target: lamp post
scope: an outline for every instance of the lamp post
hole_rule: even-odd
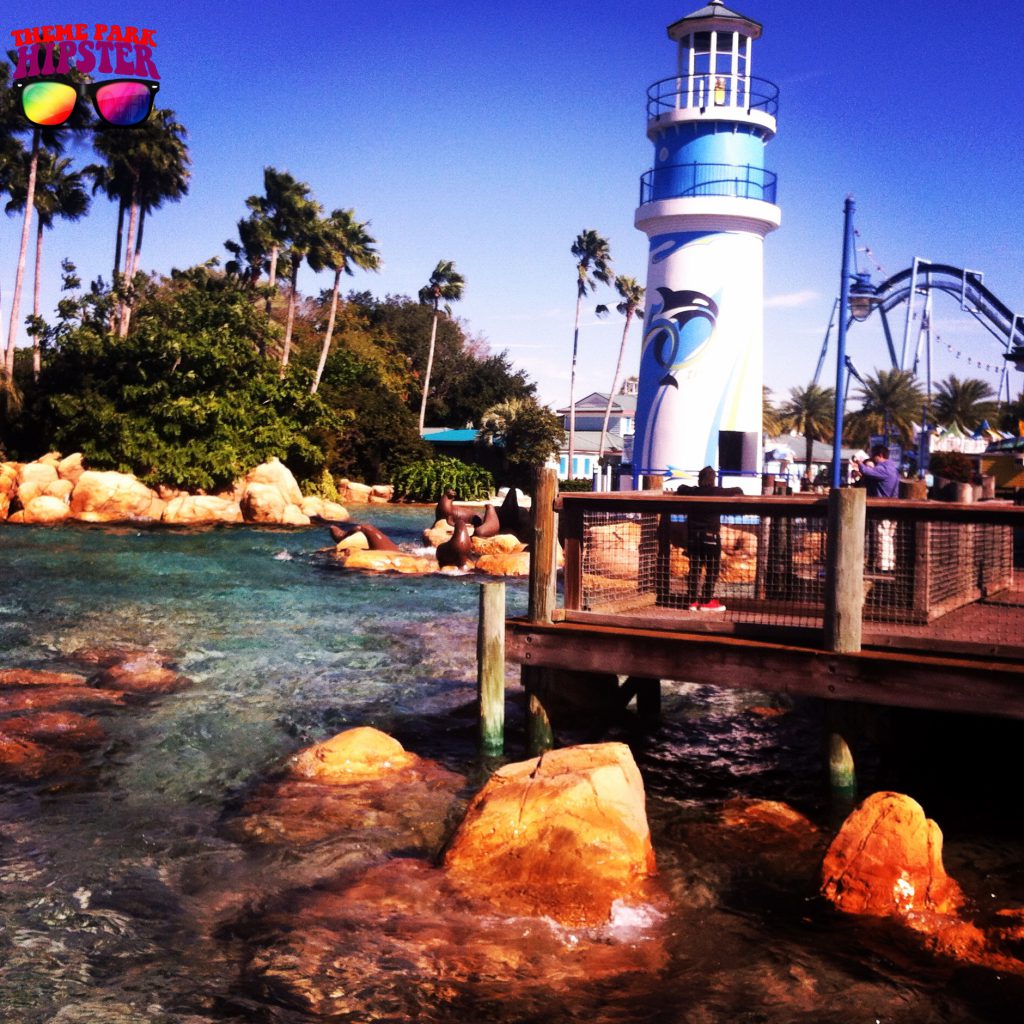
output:
[[[832,488],[841,487],[841,453],[844,411],[844,390],[846,367],[846,334],[850,313],[850,256],[853,244],[853,215],[855,204],[852,196],[847,196],[844,206],[844,226],[838,332],[837,344],[835,402],[835,428],[832,467]]]

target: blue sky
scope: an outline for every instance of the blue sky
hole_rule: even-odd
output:
[[[286,169],[309,185],[326,209],[352,206],[379,240],[385,270],[350,280],[377,293],[415,294],[439,259],[453,259],[468,283],[458,310],[470,329],[529,373],[546,403],[567,402],[575,292],[571,242],[589,227],[609,237],[617,272],[645,279],[647,239],[632,226],[640,178],[654,157],[645,133],[645,88],[674,71],[674,48],[665,26],[702,5],[701,0],[589,4],[559,0],[508,5],[476,0],[436,5],[394,0],[298,0],[288,5],[251,2],[14,2],[4,4],[0,32],[53,23],[99,22],[155,29],[160,105],[172,108],[188,130],[194,173],[188,197],[147,219],[143,268],[162,272],[220,256],[250,193],[260,192],[264,165]],[[765,165],[778,173],[783,222],[765,246],[765,382],[779,398],[811,378],[837,289],[844,198],[856,197],[861,268],[892,275],[918,256],[985,272],[985,283],[1010,307],[1024,312],[1022,129],[1024,86],[1018,63],[1024,40],[1018,4],[996,0],[985,5],[919,0],[887,5],[736,0],[728,5],[765,24],[755,47],[753,72],[781,87],[778,136],[768,146]],[[998,377],[973,363],[1002,364],[997,343],[950,300],[936,298],[936,376]],[[46,238],[48,277],[57,280],[60,256],[71,256],[85,276],[110,275],[116,209],[98,197],[92,214],[79,225],[59,224]],[[596,293],[581,331],[578,395],[609,387],[621,333],[621,317],[597,321],[592,306],[614,296]],[[6,334],[20,222],[0,218],[0,316]],[[886,365],[881,334],[870,322],[850,329],[849,351],[861,372]],[[635,327],[625,359],[628,373],[639,365],[640,331]],[[305,272],[299,288],[312,293],[330,282]],[[44,316],[57,295],[44,292]]]

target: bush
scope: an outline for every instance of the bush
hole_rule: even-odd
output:
[[[974,471],[972,462],[964,453],[939,451],[931,454],[929,458],[928,468],[934,477],[942,477],[952,482],[967,483],[972,481]]]
[[[446,489],[452,488],[460,500],[481,500],[490,496],[494,488],[494,479],[486,469],[446,456],[438,456],[428,460],[414,462],[402,467],[393,474],[392,479],[395,500],[429,503],[437,501]]]
[[[591,478],[584,477],[562,480],[557,484],[560,492],[591,492],[593,489],[593,482]]]

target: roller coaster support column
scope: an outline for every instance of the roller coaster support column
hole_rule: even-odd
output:
[[[850,268],[850,257],[853,246],[853,214],[856,206],[851,195],[845,199],[844,212],[844,227],[839,308],[839,320],[837,336],[836,378],[835,397],[835,434],[833,447],[832,488],[841,487],[842,477],[841,452],[845,398],[844,375],[847,371],[846,366],[846,333],[849,316]]]

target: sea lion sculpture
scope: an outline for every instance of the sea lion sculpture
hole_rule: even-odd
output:
[[[455,512],[454,505],[454,500],[456,496],[456,492],[451,488],[446,488],[439,499],[435,509],[434,522],[445,520]]]
[[[484,516],[476,515],[472,517],[471,522],[474,527],[474,536],[484,538],[494,536],[502,532],[501,524],[497,513],[493,505],[488,503],[485,507]]]
[[[500,526],[499,532],[514,534],[521,542],[529,544],[532,539],[531,532],[530,513],[526,510],[521,508],[518,503],[518,493],[516,487],[510,487],[504,500],[497,510],[497,516]]]
[[[453,513],[448,515],[446,521],[455,528],[452,537],[439,545],[436,550],[436,556],[439,566],[443,568],[448,567],[463,569],[469,564],[470,538],[468,527],[468,522],[465,516]]]
[[[373,525],[356,523],[346,524],[345,529],[332,524],[329,529],[332,538],[336,544],[356,532],[362,532],[367,540],[369,550],[380,551],[400,551],[400,547]]]

